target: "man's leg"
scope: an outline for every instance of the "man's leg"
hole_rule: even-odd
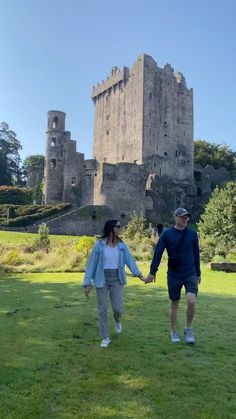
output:
[[[170,315],[171,329],[172,331],[176,332],[177,322],[177,313],[180,299],[175,301],[171,301]]]
[[[188,292],[186,293],[187,303],[187,308],[186,312],[187,322],[187,327],[190,328],[192,328],[191,327],[195,312],[196,299],[196,295],[192,293]]]
[[[195,312],[196,298],[197,291],[197,287],[195,284],[195,289],[190,287],[192,286],[188,285],[186,287],[187,308],[186,313],[186,317],[187,325],[184,329],[185,339],[186,339],[186,343],[190,344],[194,344],[195,342],[195,338],[192,332],[192,331],[191,327]]]

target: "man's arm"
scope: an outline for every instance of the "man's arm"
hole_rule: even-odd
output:
[[[150,267],[150,272],[145,281],[146,283],[155,281],[155,276],[159,266],[162,256],[163,253],[166,247],[165,233],[163,233],[159,239],[155,249],[152,261]]]
[[[194,262],[196,274],[199,279],[199,283],[201,282],[201,278],[200,261],[200,257],[199,242],[197,232],[193,243]]]

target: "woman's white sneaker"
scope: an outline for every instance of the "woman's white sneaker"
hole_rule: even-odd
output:
[[[122,326],[121,322],[116,322],[115,320],[114,325],[115,323],[115,330],[117,334],[118,332],[118,334],[122,332]]]
[[[105,337],[102,341],[100,346],[103,347],[108,347],[108,346],[111,342],[110,338],[108,336],[106,339]]]

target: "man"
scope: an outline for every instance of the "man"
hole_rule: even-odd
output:
[[[171,301],[170,317],[171,327],[171,341],[175,343],[180,341],[180,337],[176,329],[177,319],[177,312],[181,295],[181,290],[184,285],[187,299],[186,326],[184,332],[186,343],[191,344],[195,343],[195,339],[191,327],[195,312],[195,304],[198,291],[198,286],[201,281],[199,246],[198,237],[196,232],[187,228],[187,224],[191,216],[189,212],[183,208],[177,208],[174,213],[175,227],[166,229],[159,238],[150,268],[150,272],[146,279],[146,283],[155,281],[155,276],[159,266],[165,248],[168,254],[168,265],[167,280],[169,297]]]

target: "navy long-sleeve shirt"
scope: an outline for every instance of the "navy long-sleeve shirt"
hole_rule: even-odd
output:
[[[187,228],[187,232],[179,254],[179,266],[177,270],[173,270],[168,267],[168,277],[173,277],[177,279],[183,279],[193,275],[200,277],[201,275],[200,266],[199,245],[198,236],[196,232],[192,230]],[[150,268],[150,274],[155,275],[158,269],[164,250],[166,249],[169,257],[174,255],[178,249],[179,244],[184,231],[176,228],[168,228],[163,232],[158,241],[154,254]]]

